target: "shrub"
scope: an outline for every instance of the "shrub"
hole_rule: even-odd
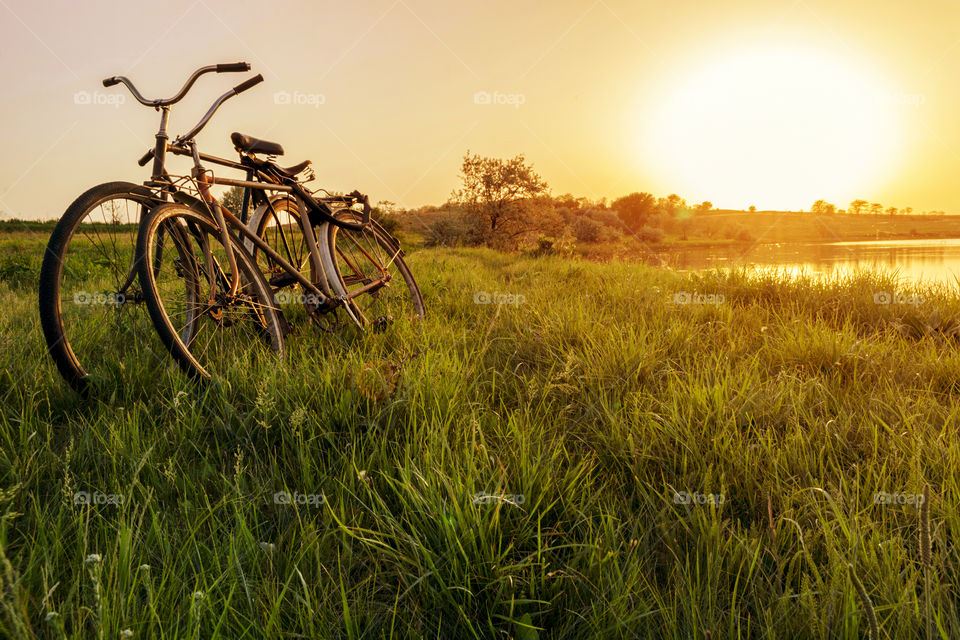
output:
[[[474,246],[482,244],[482,237],[478,232],[476,223],[459,214],[450,214],[438,217],[430,226],[425,238],[425,246],[446,246],[450,247],[467,246]]]
[[[625,229],[625,224],[619,216],[613,211],[608,209],[596,207],[592,207],[584,211],[583,215],[602,224],[618,233],[622,233]]]
[[[662,242],[664,238],[664,233],[662,230],[646,226],[642,226],[635,232],[635,236],[644,243],[655,244]]]
[[[600,242],[604,229],[601,223],[585,216],[580,216],[574,220],[571,226],[572,232],[578,242]]]
[[[571,226],[572,232],[578,242],[589,242],[593,243],[614,241],[620,237],[620,232],[614,228],[603,223],[591,215],[582,215],[575,219]],[[612,217],[616,218],[615,213]]]
[[[570,230],[565,228],[561,236],[558,237],[539,234],[533,247],[531,253],[535,255],[542,256],[549,255],[567,257],[572,256],[574,251],[575,239]]]

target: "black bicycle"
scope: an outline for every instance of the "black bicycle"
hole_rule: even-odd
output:
[[[171,142],[166,131],[171,106],[183,98],[201,74],[249,71],[247,62],[200,67],[172,99],[147,100],[126,77],[106,78],[103,86],[125,85],[139,103],[156,109],[162,114],[155,145],[138,161],[141,167],[153,161],[151,177],[141,185],[125,182],[106,183],[90,189],[72,203],[52,233],[41,268],[39,300],[41,322],[49,351],[63,377],[82,394],[98,383],[111,387],[120,382],[126,366],[143,366],[142,358],[157,359],[162,351],[152,337],[153,328],[183,370],[202,378],[212,377],[231,354],[264,343],[281,353],[288,328],[283,308],[299,305],[322,326],[337,326],[343,313],[357,326],[379,328],[414,323],[425,315],[422,297],[397,241],[371,218],[369,200],[358,192],[343,196],[304,186],[314,177],[308,161],[282,168],[274,159],[284,153],[281,145],[237,133],[231,136],[239,162],[200,153],[194,140],[223,102],[263,81],[259,74],[220,96],[194,127]],[[211,185],[241,186],[244,196],[239,216],[222,206],[210,192]],[[189,156],[194,162],[189,175],[171,175],[166,168],[167,154]],[[203,161],[243,173],[242,179],[218,177],[203,167]],[[251,327],[259,340],[249,340]]]

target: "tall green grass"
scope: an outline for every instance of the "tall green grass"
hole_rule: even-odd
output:
[[[420,341],[319,333],[300,321],[282,364],[269,355],[231,371],[219,388],[198,389],[164,364],[125,371],[126,384],[91,401],[80,400],[63,385],[44,352],[32,289],[0,284],[0,637],[135,638],[603,638],[866,637],[874,617],[880,638],[960,635],[960,612],[953,578],[960,570],[957,554],[960,356],[954,331],[960,304],[949,290],[926,290],[921,304],[875,304],[877,292],[908,292],[893,276],[863,274],[842,283],[742,273],[683,274],[644,266],[510,256],[487,251],[433,249],[410,255],[429,311]],[[122,495],[122,504],[75,505],[78,491]],[[677,304],[685,292],[722,296],[722,304]],[[513,295],[513,304],[476,304],[482,293]],[[925,526],[915,498],[929,486]],[[292,494],[291,504],[276,503],[276,493]]]

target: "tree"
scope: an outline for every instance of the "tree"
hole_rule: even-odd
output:
[[[757,210],[756,206],[752,205],[751,205],[748,210],[752,213],[755,213]]]
[[[656,200],[652,194],[644,192],[636,192],[617,199],[612,203],[611,207],[628,227],[635,231],[641,228],[657,211],[658,205]]]
[[[912,214],[913,210],[913,208],[911,207],[907,207],[903,209],[904,213],[908,215]]]
[[[887,215],[894,216],[898,213],[898,209],[895,207],[889,207],[886,211]]]
[[[695,211],[701,214],[709,212],[713,209],[713,204],[709,201],[705,201],[695,207]]]
[[[821,199],[814,202],[811,208],[811,213],[815,215],[832,215],[836,213],[836,206]]]
[[[858,215],[864,213],[866,206],[867,208],[868,202],[862,199],[858,199],[850,202],[848,209],[849,213]]]
[[[231,186],[226,191],[222,197],[221,200],[222,205],[239,217],[241,214],[241,210],[243,199],[243,188],[238,186]]]
[[[670,217],[684,217],[688,210],[687,204],[685,200],[676,194],[671,194],[665,198],[658,199],[658,208],[666,215]]]
[[[477,223],[482,241],[488,245],[512,245],[524,234],[536,230],[533,200],[547,193],[548,185],[525,160],[522,154],[508,160],[471,155],[469,151],[464,157],[461,168],[462,188],[453,192],[452,198]]]
[[[874,215],[880,215],[883,211],[883,207],[881,203],[872,203],[870,206],[870,212]]]

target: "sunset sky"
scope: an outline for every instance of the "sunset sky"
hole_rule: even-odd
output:
[[[136,103],[122,86],[103,89],[101,78],[127,74],[148,97],[169,97],[196,66],[219,62],[250,61],[252,73],[205,76],[172,112],[171,131],[178,134],[194,124],[216,96],[258,71],[267,81],[225,105],[197,141],[205,152],[233,157],[228,133],[238,131],[283,143],[290,164],[311,157],[321,185],[410,206],[443,203],[456,185],[460,159],[467,150],[500,158],[524,153],[557,194],[568,192],[594,199],[640,191],[681,196],[725,208],[806,209],[820,197],[844,207],[853,198],[960,214],[960,2],[922,1],[749,0],[669,3],[620,0],[462,3],[391,0],[358,3],[174,1],[159,3],[111,2],[33,2],[0,0],[0,138],[7,149],[0,159],[0,210],[3,218],[54,218],[87,186],[120,178],[141,183],[148,174],[135,163],[152,142],[158,114]],[[188,165],[177,159],[171,169],[186,172]]]

